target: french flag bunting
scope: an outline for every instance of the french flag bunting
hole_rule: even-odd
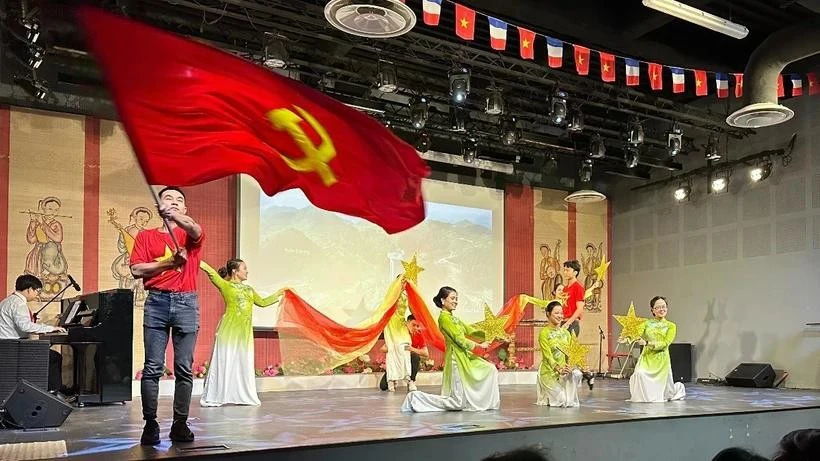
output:
[[[809,87],[808,92],[809,96],[820,93],[820,86],[818,83],[818,79],[816,73],[812,72],[806,75]]]
[[[552,68],[558,68],[562,67],[563,53],[563,41],[550,37],[546,37],[548,52],[548,66]]]
[[[792,97],[801,96],[803,93],[802,77],[798,74],[792,74],[791,77],[792,91],[791,93]]]
[[[672,76],[672,83],[673,93],[681,93],[685,91],[685,76],[683,68],[674,67],[670,67],[671,72]]]
[[[728,75],[724,73],[716,73],[715,75],[717,98],[728,98]]]
[[[590,50],[589,48],[574,44],[574,57],[576,68],[577,73],[580,75],[588,75],[589,71],[589,66]]]
[[[785,96],[785,92],[783,78],[782,74],[778,74],[777,85],[777,94],[778,98],[781,98]]]
[[[615,73],[615,56],[612,54],[601,52],[599,52],[600,60],[601,71],[601,75],[602,81],[607,82],[614,82],[616,78]]]
[[[441,6],[442,0],[423,0],[423,21],[426,25],[433,26],[437,26],[440,20]]]
[[[519,33],[520,54],[522,59],[526,59],[530,60],[534,59],[534,46],[535,34],[534,32],[524,28],[518,27]]]
[[[735,73],[734,75],[733,73],[735,80],[735,97],[736,99],[740,99],[743,95],[743,73]]]
[[[455,2],[455,13],[456,17],[455,24],[455,31],[457,36],[465,40],[471,41],[474,40],[475,34],[475,21],[476,11]]]
[[[490,45],[493,50],[504,51],[506,48],[508,26],[506,22],[500,20],[492,17],[488,17],[490,38]]]
[[[660,91],[663,89],[662,66],[661,64],[653,63],[649,62],[648,65],[648,73],[652,90],[656,91]]]
[[[706,76],[706,71],[702,70],[693,70],[694,75],[695,79],[695,94],[698,96],[706,96],[708,93],[708,84]]]
[[[626,58],[625,59],[626,82],[627,86],[635,86],[639,85],[640,81],[640,68],[639,63],[637,60]]]

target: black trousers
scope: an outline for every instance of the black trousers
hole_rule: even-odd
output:
[[[411,371],[410,380],[415,382],[418,371],[420,367],[420,356],[412,351],[411,353]],[[381,391],[387,391],[388,387],[386,372],[382,376],[379,386]]]
[[[62,386],[62,356],[59,352],[49,349],[49,361],[48,384],[48,391],[58,391]]]

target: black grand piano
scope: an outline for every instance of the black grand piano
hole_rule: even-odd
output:
[[[61,300],[61,315],[59,325],[67,330],[67,334],[55,335],[44,335],[40,338],[48,338],[51,344],[70,347],[73,357],[73,383],[69,383],[77,398],[76,403],[79,407],[89,403],[99,404],[132,401],[133,321],[134,294],[132,290],[124,289],[113,289]],[[66,363],[65,354],[62,362]]]

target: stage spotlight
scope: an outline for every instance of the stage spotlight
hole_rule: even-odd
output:
[[[637,166],[639,162],[640,158],[640,152],[638,148],[634,146],[627,146],[625,149],[625,163],[627,168],[633,168]]]
[[[578,109],[573,109],[570,113],[568,120],[567,130],[571,132],[579,132],[583,130],[585,126],[583,113]]]
[[[549,154],[545,162],[544,167],[544,173],[548,175],[552,175],[556,173],[558,169],[558,162],[556,154]]]
[[[22,25],[23,31],[23,35],[26,41],[30,44],[36,43],[40,35],[40,24],[38,19],[34,18],[24,18],[20,20],[20,25]]]
[[[466,130],[465,125],[465,119],[463,111],[460,107],[450,106],[450,130],[456,132],[463,132]]]
[[[376,86],[382,93],[393,93],[398,89],[397,78],[397,73],[395,64],[389,61],[379,60],[378,63],[378,70]]]
[[[470,71],[465,68],[458,67],[450,71],[449,76],[449,94],[453,103],[456,104],[464,104],[470,92]]]
[[[39,100],[44,100],[47,96],[49,92],[48,88],[44,82],[36,78],[36,76],[32,76],[21,79],[17,79],[16,82],[27,92]]]
[[[749,172],[750,179],[754,182],[759,182],[764,180],[769,177],[772,171],[772,161],[767,158],[760,162],[755,166]]]
[[[477,153],[477,139],[471,136],[468,136],[462,140],[462,153],[464,162],[468,163],[472,163],[475,161]]]
[[[501,94],[501,90],[494,87],[490,89],[490,95],[486,98],[486,102],[485,113],[489,115],[499,115],[503,113],[504,107],[504,102]]]
[[[705,147],[705,157],[707,161],[717,161],[721,159],[722,155],[718,151],[717,142],[717,138],[714,134],[710,134],[707,144]]]
[[[604,158],[606,153],[606,147],[604,141],[600,135],[601,134],[596,133],[590,140],[589,149],[589,157],[596,159]]]
[[[424,97],[418,97],[411,105],[411,123],[415,129],[423,129],[428,118],[429,106],[427,99]]]
[[[690,197],[691,193],[691,186],[689,182],[682,182],[674,192],[674,196],[675,200],[679,202],[688,201]]]
[[[585,159],[579,171],[579,178],[581,183],[590,183],[592,175],[593,161],[590,159]]]
[[[726,192],[728,189],[728,184],[729,186],[731,172],[728,170],[718,170],[712,177],[710,184],[710,192],[714,194],[720,194]]]
[[[632,120],[634,121],[629,122],[628,127],[627,138],[627,142],[633,146],[638,146],[644,143],[644,130],[641,123],[636,119]]]
[[[563,123],[567,115],[567,93],[561,90],[557,90],[550,96],[549,101],[550,111],[549,115],[553,124],[559,125]]]
[[[503,119],[501,128],[502,134],[501,139],[503,144],[509,146],[513,145],[517,143],[520,137],[520,133],[517,127],[517,120],[514,116],[509,118],[504,120]]]
[[[419,132],[419,134],[415,144],[415,147],[417,151],[422,153],[427,152],[430,148],[431,144],[430,135],[425,131]]]
[[[679,126],[677,122],[674,122],[671,129],[667,134],[667,152],[670,157],[674,157],[679,154],[682,146],[682,131]]]
[[[275,36],[269,33],[265,33],[266,43],[264,47],[263,64],[265,67],[273,69],[280,69],[286,67],[289,59],[289,55],[283,39],[281,37]]]

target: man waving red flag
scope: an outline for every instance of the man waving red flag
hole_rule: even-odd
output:
[[[407,230],[425,219],[420,183],[430,170],[412,147],[398,138],[378,121],[310,87],[212,47],[96,9],[84,7],[78,10],[79,19],[85,30],[90,47],[99,62],[146,179],[151,184],[195,185],[239,173],[253,175],[267,195],[299,187],[316,207],[365,218],[391,233]]]

